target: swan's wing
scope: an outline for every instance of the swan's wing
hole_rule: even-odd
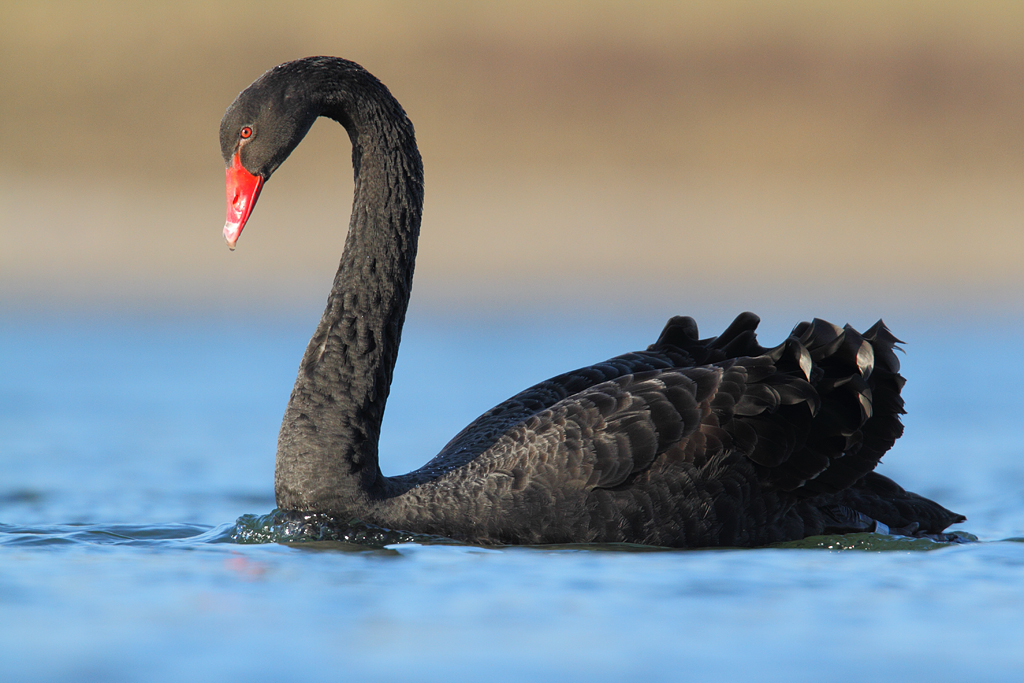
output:
[[[422,469],[434,478],[461,468],[467,476],[479,477],[493,471],[509,472],[520,485],[534,478],[545,487],[615,488],[644,471],[671,448],[662,461],[684,458],[699,464],[718,454],[738,454],[750,461],[760,483],[802,497],[845,490],[873,469],[902,432],[899,363],[893,351],[897,341],[880,321],[862,335],[851,327],[841,328],[820,320],[799,324],[783,345],[765,350],[753,338],[756,316],[740,316],[720,338],[696,341],[696,327],[687,318],[674,318],[657,343],[644,352],[628,354],[542,382],[485,413],[450,442],[439,456]],[[744,351],[762,351],[758,356],[729,357]],[[710,365],[692,367],[697,361],[714,360]]]
[[[541,382],[502,402],[476,419],[451,440],[428,465],[436,470],[454,468],[465,464],[492,447],[499,438],[510,430],[540,415],[557,404],[585,392],[594,386],[638,373],[670,370],[677,365],[685,367],[692,365],[692,360],[677,353],[675,358],[659,353],[639,352],[619,356],[604,362],[575,370]]]
[[[751,462],[761,484],[804,497],[844,490],[870,472],[902,432],[900,390],[903,382],[893,350],[896,340],[880,322],[864,334],[817,320],[799,325],[787,342],[756,357],[733,358],[697,368],[648,369],[594,382],[571,394],[571,380],[547,386],[557,400],[524,418],[510,410],[509,422],[502,429],[499,412],[489,413],[496,433],[486,435],[489,442],[466,471],[496,470],[511,472],[521,484],[534,477],[546,487],[615,488],[649,469],[661,455],[664,462],[681,459],[701,466],[719,454],[740,455]]]
[[[615,379],[657,370],[666,371],[689,368],[740,356],[758,356],[766,350],[757,344],[755,331],[760,319],[752,313],[742,313],[720,336],[699,340],[697,324],[691,317],[676,316],[670,319],[656,342],[646,350],[617,356],[601,363],[571,371],[544,381],[526,389],[491,409],[472,422],[449,442],[423,469],[436,474],[464,465],[494,445],[497,439],[520,423],[557,404],[592,387]]]
[[[701,425],[702,414],[707,413],[709,399],[722,384],[722,368],[707,367],[660,371],[656,370],[623,376],[591,386],[520,422],[500,436],[474,464],[487,470],[511,473],[521,489],[535,482],[546,488],[573,490],[616,487],[626,481],[631,475],[649,468],[656,457],[693,434]]]
[[[783,466],[802,448],[819,396],[804,378],[779,372],[771,357],[761,356],[695,368],[646,371],[599,383],[564,399],[509,428],[466,470],[509,472],[522,488],[535,481],[546,489],[610,489],[630,484],[630,480],[652,468],[657,459],[691,462],[701,466],[717,454],[738,452],[769,472]]]

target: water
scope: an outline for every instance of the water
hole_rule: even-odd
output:
[[[271,511],[274,439],[311,321],[261,317],[5,316],[0,339],[0,681],[356,680],[837,680],[1018,681],[1024,660],[1024,474],[1017,415],[1024,368],[1011,362],[1020,346],[1017,324],[975,313],[956,326],[926,317],[889,321],[907,342],[907,433],[881,471],[970,517],[959,529],[979,536],[980,542],[947,546],[867,535],[819,540],[803,548],[709,551],[648,551],[626,548],[483,548],[416,542],[372,546],[335,543],[241,545],[230,541],[237,517]],[[479,412],[534,380],[650,342],[660,329],[657,315],[608,331],[592,320],[491,321],[438,315],[413,318],[406,332],[381,447],[384,472],[394,474],[422,463]],[[774,341],[796,319],[772,313],[763,340]],[[708,334],[727,323],[724,316],[701,326]]]

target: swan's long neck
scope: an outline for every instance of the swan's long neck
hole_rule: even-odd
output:
[[[365,81],[362,71],[357,82],[328,82],[314,94],[321,114],[338,120],[347,128],[354,147],[355,189],[352,214],[345,247],[325,311],[303,357],[279,435],[275,483],[277,504],[280,509],[312,511],[347,511],[356,518],[379,493],[384,482],[378,465],[378,439],[412,284],[423,197],[422,166],[411,125],[399,105],[377,80]]]

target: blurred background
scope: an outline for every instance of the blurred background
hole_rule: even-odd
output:
[[[270,66],[310,54],[333,54],[360,62],[389,86],[415,124],[426,167],[427,196],[413,309],[552,307],[568,310],[642,305],[673,314],[722,305],[730,310],[787,304],[807,313],[864,309],[875,315],[922,308],[937,313],[1017,304],[1024,277],[1024,4],[1017,2],[821,2],[795,0],[694,2],[302,2],[62,2],[6,0],[0,10],[0,306],[9,309],[222,311],[239,307],[321,307],[340,254],[352,194],[349,144],[342,128],[323,120],[269,183],[235,254],[223,246],[224,180],[217,135],[220,116],[236,94]]]

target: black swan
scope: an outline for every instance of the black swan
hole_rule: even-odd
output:
[[[227,168],[227,244],[233,249],[265,182],[296,147],[319,115],[341,122],[352,140],[354,203],[343,254],[324,313],[302,359],[278,439],[275,486],[278,509],[483,544],[629,543],[681,547],[762,545],[826,533],[891,530],[910,535],[936,535],[964,518],[872,471],[901,433],[903,406],[894,337],[880,321],[863,334],[819,320],[799,324],[781,345],[767,349],[756,343],[757,316],[744,312],[719,337],[700,340],[692,318],[673,317],[652,346],[549,379],[516,395],[479,417],[422,468],[403,476],[383,477],[378,465],[378,438],[410,295],[423,201],[423,170],[411,122],[387,88],[359,65],[337,57],[312,57],[279,65],[258,78],[228,107],[220,126],[220,145]]]

